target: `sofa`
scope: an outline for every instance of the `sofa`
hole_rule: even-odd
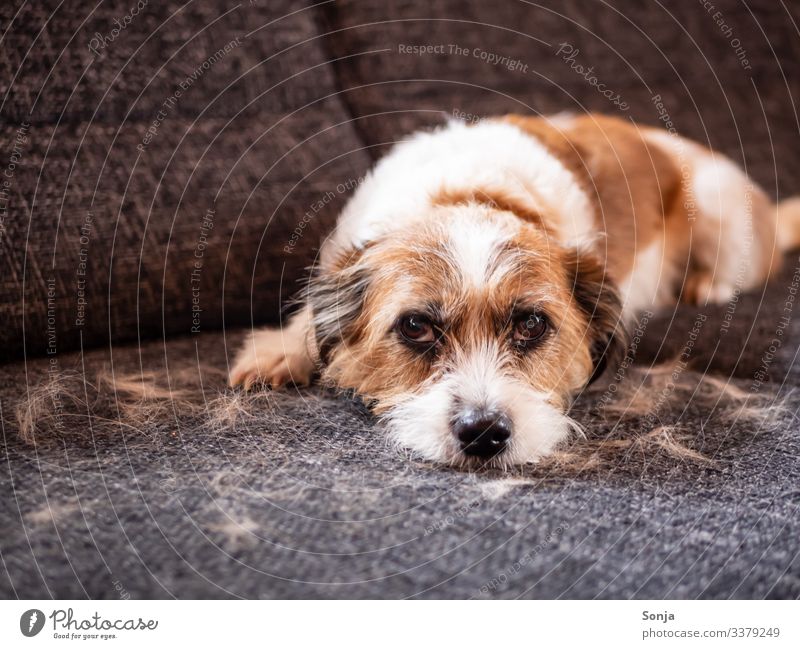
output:
[[[553,461],[508,471],[463,471],[422,461],[387,443],[379,424],[357,397],[316,386],[245,394],[226,387],[226,372],[244,336],[255,326],[280,324],[342,206],[376,159],[413,130],[505,113],[600,112],[676,130],[732,157],[777,201],[800,188],[798,8],[766,0],[656,3],[399,0],[146,2],[10,1],[2,5],[0,208],[0,424],[0,595],[11,598],[800,598],[800,427],[797,421],[800,332],[794,299],[800,280],[800,256],[790,253],[772,282],[722,305],[686,306],[643,314],[622,380],[661,391],[647,420],[597,408],[597,395],[580,398],[574,413],[587,432]],[[668,378],[677,367],[692,389],[678,388]]]

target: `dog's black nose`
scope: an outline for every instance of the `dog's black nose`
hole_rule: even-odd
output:
[[[511,435],[511,423],[508,417],[502,414],[479,411],[470,411],[457,417],[453,423],[453,431],[461,446],[462,451],[467,455],[479,457],[488,459],[503,452]]]

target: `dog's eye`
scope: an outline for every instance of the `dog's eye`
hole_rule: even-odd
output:
[[[401,336],[408,341],[414,343],[431,343],[435,342],[436,338],[434,327],[430,320],[424,316],[417,314],[411,314],[401,318],[398,324],[398,330]]]
[[[548,322],[545,316],[537,313],[530,313],[521,317],[516,321],[513,332],[513,340],[519,345],[524,346],[539,340],[546,332],[548,328]]]

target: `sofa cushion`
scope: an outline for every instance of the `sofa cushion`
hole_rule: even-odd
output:
[[[0,7],[3,23],[8,25],[0,67],[2,166],[0,248],[1,358],[36,355],[117,341],[207,330],[278,318],[280,304],[295,292],[318,243],[368,163],[336,91],[335,79],[317,34],[315,12],[286,1],[232,5],[214,0],[200,3],[160,2],[105,2],[93,9],[76,2],[25,3],[15,15],[14,2]]]
[[[798,561],[800,441],[795,415],[800,399],[789,392],[800,384],[795,359],[800,341],[797,319],[781,327],[782,345],[770,352],[788,292],[797,288],[797,258],[791,258],[764,296],[746,296],[734,318],[743,327],[759,314],[763,327],[751,330],[747,346],[731,345],[722,334],[728,307],[682,308],[649,319],[622,381],[630,384],[658,353],[665,329],[685,346],[701,315],[702,335],[694,338],[682,376],[718,383],[698,383],[696,392],[664,389],[652,395],[649,415],[639,420],[599,413],[597,395],[578,403],[573,413],[588,431],[571,449],[580,461],[510,472],[464,472],[415,460],[388,445],[380,429],[360,402],[315,388],[243,395],[223,389],[226,360],[242,339],[240,334],[207,333],[172,341],[65,355],[54,372],[47,358],[0,367],[3,427],[0,514],[0,596],[30,598],[211,597],[298,598],[318,597],[581,598],[800,597],[800,565]],[[729,385],[761,397],[760,405],[778,405],[770,395],[788,394],[787,400],[758,421],[715,400],[729,370],[750,367]],[[705,458],[674,452],[675,441]],[[674,432],[653,437],[644,434],[664,425]],[[620,382],[612,403],[625,405]],[[144,368],[146,381],[132,381]]]
[[[800,61],[796,55],[799,8],[762,0],[742,4],[736,0],[721,0],[710,3],[656,3],[557,1],[462,2],[458,0],[404,0],[400,3],[352,0],[324,4],[331,51],[341,58],[337,63],[345,100],[358,120],[357,128],[377,156],[388,144],[419,127],[434,125],[449,117],[472,120],[513,111],[523,114],[596,111],[665,127],[668,119],[679,133],[706,142],[741,162],[772,194],[792,195],[800,188],[800,151],[793,143],[800,129],[795,108],[800,98]]]

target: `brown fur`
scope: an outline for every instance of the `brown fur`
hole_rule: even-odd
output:
[[[725,214],[721,225],[707,214],[698,213],[695,196],[692,187],[697,153],[715,157],[711,151],[695,143],[686,141],[686,156],[679,156],[657,144],[654,136],[663,136],[664,132],[620,119],[596,114],[574,116],[561,128],[542,118],[511,115],[504,118],[542,142],[574,175],[594,204],[598,232],[606,234],[605,259],[608,274],[619,281],[632,271],[635,253],[644,249],[663,234],[666,266],[675,276],[671,287],[674,297],[688,303],[705,303],[718,271],[720,245],[724,246]],[[753,270],[754,275],[767,278],[780,267],[780,255],[776,253],[775,208],[761,189],[742,174],[741,183],[748,183],[748,197],[751,207],[754,246],[760,250],[758,267]]]
[[[518,305],[535,305],[538,294],[547,294],[546,310],[557,332],[538,351],[516,358],[510,355],[514,370],[536,389],[561,395],[559,407],[568,407],[570,394],[584,386],[610,351],[617,348],[620,303],[611,283],[605,278],[602,265],[588,253],[561,249],[538,228],[525,225],[498,258],[498,265],[512,260],[515,269],[487,287],[467,288],[450,258],[444,232],[435,227],[422,227],[385,240],[374,241],[359,253],[344,255],[338,270],[323,280],[312,281],[309,296],[313,310],[318,313],[338,312],[336,332],[317,328],[317,345],[325,353],[324,379],[342,388],[351,388],[375,401],[377,413],[391,407],[399,395],[412,391],[429,379],[446,370],[453,357],[496,339],[507,341],[512,312]],[[434,360],[408,349],[392,329],[393,322],[404,312],[421,310],[434,305],[446,329],[442,350]],[[463,208],[484,208],[487,220],[492,218],[497,208],[469,202]],[[405,279],[413,278],[413,292],[403,292]],[[459,218],[447,209],[440,218]]]
[[[680,208],[680,170],[666,153],[646,140],[642,131],[634,124],[615,118],[593,114],[574,118],[569,127],[558,129],[541,118],[512,115],[505,119],[537,138],[572,171],[595,206],[597,231],[606,234],[604,259],[609,275],[619,281],[630,273],[633,266],[634,252],[646,248],[660,232],[678,230],[684,235],[688,226]]]
[[[431,198],[433,205],[461,205],[473,203],[512,213],[522,220],[533,225],[547,233],[552,231],[551,226],[552,218],[544,217],[540,211],[530,204],[530,200],[521,193],[514,193],[509,188],[493,187],[481,187],[468,190],[448,188],[442,188],[438,194]]]

